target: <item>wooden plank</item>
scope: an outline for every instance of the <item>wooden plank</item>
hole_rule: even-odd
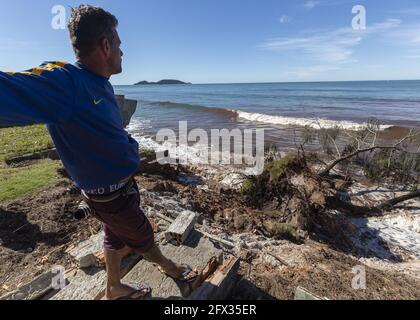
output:
[[[152,299],[181,299],[188,296],[191,292],[191,286],[187,284],[181,283],[170,278],[158,270],[156,266],[149,262],[142,260],[131,270],[123,280],[125,283],[138,282],[147,282],[152,288]],[[185,263],[191,265],[191,267],[196,268],[201,271],[205,268],[212,257],[216,257],[221,262],[223,252],[215,247],[212,242],[206,238],[199,232],[195,230],[193,230],[184,245],[180,246],[176,246],[169,244],[161,247],[162,253],[167,257],[179,264]]]
[[[197,220],[197,214],[194,212],[186,210],[186,211],[181,212],[165,233],[165,237],[168,242],[175,241],[176,245],[180,245],[184,243],[193,229]]]
[[[228,297],[237,281],[237,273],[239,266],[239,259],[232,256],[221,264],[211,276],[196,290],[188,297],[188,300],[224,300]]]

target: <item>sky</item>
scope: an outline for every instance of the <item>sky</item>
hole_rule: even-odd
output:
[[[70,17],[70,7],[85,3],[101,6],[117,16],[124,55],[122,74],[112,77],[112,84],[132,84],[141,80],[156,81],[169,78],[196,83],[229,83],[379,80],[397,80],[420,79],[420,2],[416,0],[291,0],[106,0],[86,2],[54,0],[40,0],[36,1],[18,0],[10,1],[0,0],[0,70],[24,70],[38,65],[44,61],[75,61],[67,30],[53,28],[51,24],[54,16],[51,9],[56,5],[62,5],[67,8],[66,19]],[[366,11],[366,29],[353,28],[353,19],[357,15],[351,12],[355,5],[362,5]]]

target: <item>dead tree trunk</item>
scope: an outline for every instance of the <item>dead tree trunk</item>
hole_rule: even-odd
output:
[[[329,197],[327,200],[328,207],[331,208],[336,209],[343,213],[348,214],[355,217],[378,216],[382,215],[384,211],[388,210],[400,203],[416,198],[420,198],[420,190],[417,190],[406,195],[388,200],[376,206],[372,207],[362,206],[358,206],[351,203],[341,201],[341,200],[336,197]]]
[[[391,199],[385,202],[378,206],[376,207],[381,210],[385,210],[394,206],[399,203],[404,202],[411,199],[420,198],[420,190],[418,190],[416,191],[411,193],[403,196]]]

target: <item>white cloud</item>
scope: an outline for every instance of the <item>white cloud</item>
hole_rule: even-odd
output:
[[[303,61],[314,64],[311,66],[297,69],[289,72],[289,74],[299,78],[308,78],[314,75],[340,69],[346,64],[353,62],[357,62],[354,53],[358,46],[368,39],[383,37],[388,39],[393,35],[401,39],[405,39],[408,43],[410,38],[412,43],[418,40],[420,32],[416,33],[417,30],[409,28],[411,34],[417,36],[409,38],[408,31],[398,33],[401,28],[401,21],[397,19],[389,19],[382,22],[368,26],[366,30],[354,30],[350,27],[333,30],[310,31],[300,36],[279,38],[271,39],[259,45],[259,49],[283,52],[294,52],[298,55],[304,55]],[[420,48],[420,41],[418,45]]]
[[[282,51],[299,51],[306,55],[312,60],[327,63],[345,63],[354,61],[353,56],[354,48],[361,44],[363,40],[373,35],[381,34],[398,27],[401,22],[396,19],[389,19],[384,22],[375,24],[365,30],[360,30],[356,31],[350,28],[344,28],[331,31],[321,31],[313,32],[308,35],[298,37],[278,38],[269,40],[260,45],[259,48],[267,50]]]
[[[411,8],[409,9],[405,9],[396,11],[396,13],[406,15],[420,15],[420,8]]]
[[[403,49],[403,54],[402,58],[411,59],[420,59],[420,24],[412,24],[410,25],[402,25],[401,27],[391,31],[387,35],[387,40],[388,44],[394,47]]]
[[[282,15],[279,20],[281,22],[279,23],[285,24],[290,23],[292,21],[292,17],[291,19],[290,17],[286,15]]]
[[[320,2],[318,1],[313,0],[309,0],[307,1],[303,4],[303,5],[305,9],[310,10],[314,9],[316,6],[320,4]]]

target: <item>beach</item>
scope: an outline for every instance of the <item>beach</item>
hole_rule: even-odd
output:
[[[115,86],[115,92],[138,101],[138,107],[128,131],[146,147],[156,148],[156,134],[164,127],[178,132],[179,121],[187,121],[190,129],[201,128],[209,132],[213,129],[264,129],[266,142],[277,146],[279,150],[286,151],[294,149],[302,141],[301,132],[305,126],[314,129],[339,127],[344,130],[361,130],[370,119],[376,119],[380,124],[385,139],[399,139],[410,127],[420,127],[420,94],[418,90],[420,81],[367,81],[363,82],[280,83],[242,84],[175,85]]]

